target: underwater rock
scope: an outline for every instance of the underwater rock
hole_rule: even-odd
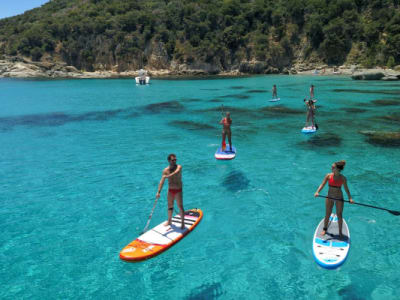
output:
[[[184,110],[184,106],[180,103],[177,101],[169,101],[167,102],[163,102],[151,104],[145,106],[144,109],[150,113],[172,112],[180,112]]]
[[[373,131],[360,131],[360,134],[367,136],[367,142],[373,145],[385,147],[399,147],[400,145],[400,132],[393,132]]]
[[[232,192],[237,192],[244,189],[248,188],[250,182],[244,174],[240,171],[232,171],[225,177],[222,183],[223,186],[228,190]]]
[[[269,92],[267,90],[263,90],[253,89],[255,90],[251,90],[245,91],[248,93],[264,93]]]
[[[231,98],[242,99],[246,99],[250,98],[250,96],[242,94],[228,94],[230,95],[219,96],[222,98]]]
[[[270,106],[260,109],[261,112],[268,112],[280,114],[305,114],[305,111],[301,110],[298,110],[286,107],[282,105],[277,105],[279,106]]]
[[[202,284],[202,285],[192,290],[189,296],[184,299],[190,300],[194,300],[213,299],[217,299],[224,294],[221,283],[217,282],[219,283],[214,283],[210,284],[210,283],[206,284]]]
[[[368,111],[365,109],[357,108],[353,108],[349,107],[351,108],[341,108],[348,113],[362,113]]]
[[[357,80],[378,80],[382,79],[385,75],[383,72],[377,71],[369,71],[365,72],[358,72],[351,76],[352,79]]]
[[[386,115],[379,118],[390,121],[400,122],[400,115],[399,113],[393,113],[395,114]]]
[[[207,124],[190,121],[173,121],[168,124],[170,125],[181,128],[189,130],[205,130],[214,129],[216,128],[212,126]]]
[[[372,104],[376,106],[391,106],[400,105],[400,100],[384,99],[378,99],[380,100],[375,100],[371,101]]]
[[[246,87],[242,86],[231,86],[230,89],[243,89]]]
[[[338,146],[340,145],[342,140],[339,136],[333,133],[326,133],[324,134],[320,134],[314,135],[306,141],[300,142],[299,145],[308,147],[312,146],[321,147],[327,147]]]

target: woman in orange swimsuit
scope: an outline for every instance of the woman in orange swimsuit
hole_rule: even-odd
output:
[[[328,223],[335,201],[329,198],[343,199],[343,194],[341,188],[342,184],[348,196],[350,203],[354,202],[351,196],[348,188],[347,183],[346,177],[341,174],[341,171],[344,169],[345,163],[344,159],[343,161],[336,162],[332,164],[332,173],[328,173],[324,178],[321,184],[314,195],[316,197],[318,197],[320,192],[328,181],[328,185],[329,183],[328,197],[325,202],[326,206],[326,212],[324,222],[324,228],[320,235],[325,235],[327,231]],[[338,218],[339,232],[340,237],[342,237],[342,226],[343,222],[342,215],[343,210],[344,202],[339,200],[340,201],[336,201],[336,213]]]
[[[228,136],[228,140],[230,148],[230,151],[232,151],[231,132],[231,128],[232,120],[230,117],[230,112],[227,112],[226,115],[219,123],[223,125],[222,136],[222,142],[223,146],[225,144],[226,136]]]

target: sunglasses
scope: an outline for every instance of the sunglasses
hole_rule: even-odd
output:
[[[170,159],[170,161],[175,162],[178,160],[176,159]]]

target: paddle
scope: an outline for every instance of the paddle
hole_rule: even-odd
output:
[[[226,143],[224,139],[222,142],[222,151],[225,151],[226,147]],[[222,103],[221,105],[221,113],[223,117],[224,115],[224,108]]]
[[[142,234],[146,232],[150,223],[152,216],[158,200],[158,198],[156,198],[156,199],[153,206],[152,210],[147,222],[145,227],[143,231],[140,233]]]
[[[355,204],[357,205],[369,207],[373,208],[387,211],[392,214],[398,216],[400,215],[400,211],[389,210],[389,209],[378,207],[370,205],[359,203],[354,202],[351,204]],[[350,203],[350,201],[342,199],[334,198],[329,197],[321,195],[318,195],[318,197],[326,198],[331,199],[337,201],[342,201]]]

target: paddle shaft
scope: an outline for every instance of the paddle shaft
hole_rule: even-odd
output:
[[[400,214],[400,212],[395,211],[384,208],[374,206],[366,204],[358,203],[354,202],[351,204],[361,205],[359,206],[364,206],[377,209],[384,210],[389,212],[395,215],[396,215]],[[342,199],[334,198],[321,195],[318,195],[318,197],[326,198],[337,201],[341,201],[351,203],[350,201]]]
[[[147,222],[145,227],[143,231],[142,230],[142,234],[147,231],[149,225],[154,211],[158,200],[158,198],[156,198],[156,199],[153,206],[152,210]]]

